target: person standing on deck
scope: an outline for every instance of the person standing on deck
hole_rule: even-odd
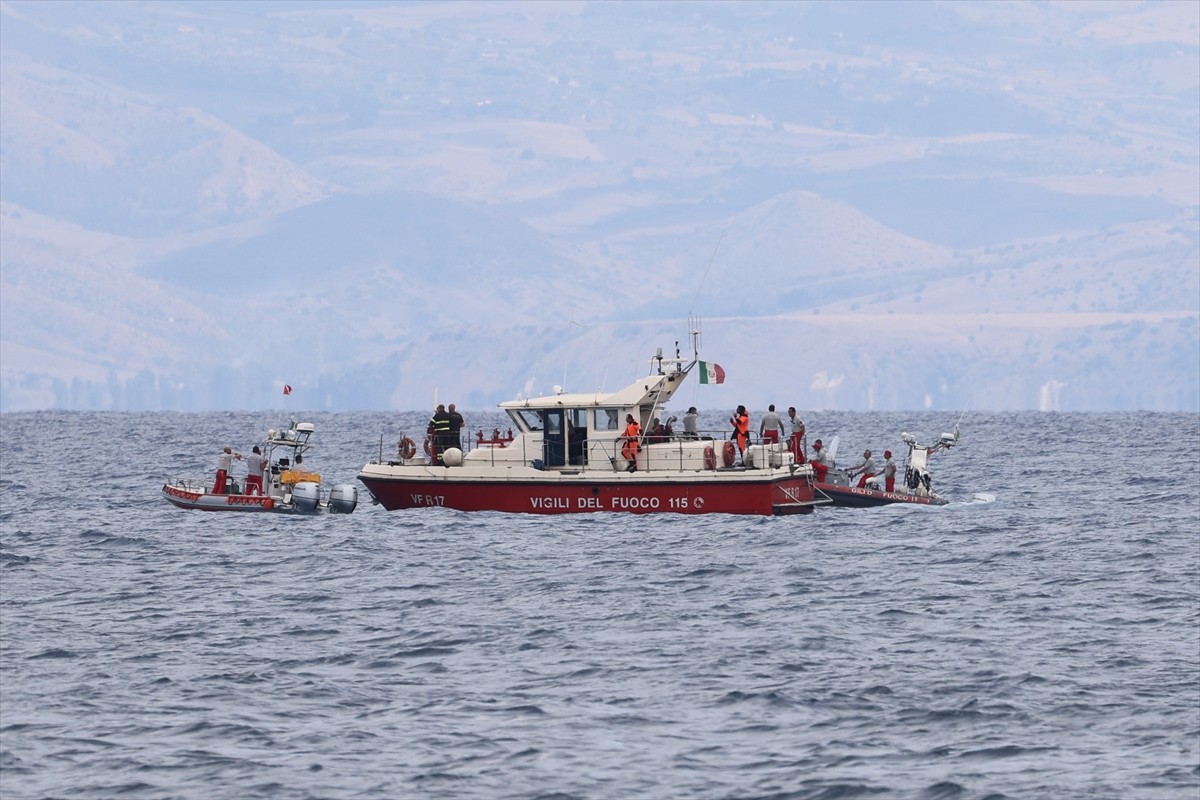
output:
[[[771,443],[778,443],[784,430],[783,424],[780,416],[776,413],[774,404],[769,404],[768,413],[764,414],[760,422],[760,437],[764,444]]]
[[[622,448],[622,455],[628,462],[626,471],[634,473],[637,469],[637,457],[641,430],[639,425],[631,414],[627,414],[626,420],[627,425],[622,437],[624,441]]]
[[[232,462],[235,458],[240,460],[242,458],[241,454],[235,454],[229,446],[225,446],[218,459],[218,467],[216,473],[212,494],[224,494],[227,492],[228,482],[231,470]]]
[[[442,452],[447,448],[447,441],[450,425],[450,417],[443,404],[437,404],[435,414],[431,417],[427,430],[430,439],[431,447],[430,454],[434,464],[442,464]]]
[[[449,423],[447,447],[456,447],[461,450],[462,446],[460,433],[465,424],[464,418],[456,409],[456,405],[452,403],[448,407]]]
[[[744,405],[739,405],[736,410],[735,415],[729,419],[734,428],[734,437],[740,452],[743,456],[748,445],[749,433],[749,416]]]
[[[894,491],[897,468],[893,460],[893,453],[889,450],[885,450],[884,454],[885,462],[883,470],[883,474],[885,481],[885,490],[890,493]]]
[[[699,439],[697,427],[699,414],[695,406],[690,406],[683,418],[684,431],[683,436],[688,439]]]
[[[254,445],[250,456],[245,457],[248,472],[245,483],[244,494],[249,495],[263,495],[263,478],[264,462],[259,445]]]
[[[788,407],[788,417],[792,431],[789,443],[789,450],[793,453],[796,463],[801,464],[805,463],[807,458],[803,441],[806,430],[804,422],[797,414],[795,407]]]
[[[852,477],[857,474],[861,476],[856,488],[865,488],[867,479],[873,477],[876,473],[876,468],[872,453],[869,449],[864,451],[863,456],[863,461],[851,469],[848,474]]]

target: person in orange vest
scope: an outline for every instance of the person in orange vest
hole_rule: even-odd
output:
[[[624,443],[622,447],[622,456],[629,462],[626,471],[634,473],[637,469],[637,461],[638,445],[641,430],[639,425],[631,414],[627,414],[626,420],[627,425],[623,435]]]
[[[743,455],[748,445],[749,429],[749,416],[744,405],[739,405],[734,416],[729,419],[734,428],[734,432],[739,450]]]

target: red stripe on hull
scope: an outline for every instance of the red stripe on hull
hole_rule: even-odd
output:
[[[268,496],[248,495],[216,495],[189,491],[165,484],[162,491],[165,498],[178,507],[191,510],[256,512],[273,510],[274,498]]]
[[[558,514],[607,512],[704,514],[715,513],[764,515],[811,512],[814,495],[811,484],[804,478],[787,478],[775,481],[682,484],[678,482],[624,481],[620,483],[584,482],[569,485],[531,481],[471,482],[389,479],[360,475],[360,479],[386,510],[442,507],[465,511],[495,511],[513,513]]]
[[[924,497],[892,492],[873,490],[851,486],[839,486],[817,483],[816,487],[818,494],[823,493],[829,496],[833,501],[832,505],[848,507],[873,507],[894,504],[945,505],[949,502],[941,498]]]

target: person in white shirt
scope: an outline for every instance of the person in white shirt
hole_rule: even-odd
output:
[[[872,456],[872,451],[868,449],[863,452],[863,461],[848,472],[851,477],[857,474],[861,476],[857,486],[859,488],[865,488],[866,481],[876,474],[876,466]]]
[[[816,439],[813,446],[814,450],[814,454],[809,462],[812,467],[817,482],[821,483],[825,481],[826,475],[832,463],[823,447],[822,439]]]
[[[218,458],[218,465],[213,488],[211,493],[216,494],[227,494],[228,482],[230,475],[232,462],[235,458],[240,460],[242,456],[233,452],[230,446],[225,446]]]
[[[264,462],[259,445],[254,445],[251,455],[245,457],[248,472],[245,483],[244,494],[251,495],[263,495],[263,472]]]
[[[684,438],[695,439],[699,438],[697,428],[698,412],[695,406],[691,406],[684,415],[683,419],[684,433]]]
[[[889,450],[885,450],[884,454],[885,462],[883,470],[883,475],[885,482],[885,488],[887,492],[893,492],[895,485],[895,477],[897,468],[893,460],[893,453]]]
[[[804,463],[807,457],[805,451],[803,440],[806,430],[804,422],[797,414],[795,407],[788,407],[788,418],[790,422],[792,430],[789,446],[790,450],[793,454],[797,463]]]
[[[767,414],[764,414],[760,422],[760,438],[765,443],[778,443],[784,430],[783,424],[780,416],[776,413],[774,404],[770,404]]]

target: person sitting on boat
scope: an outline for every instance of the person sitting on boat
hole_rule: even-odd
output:
[[[690,439],[699,439],[697,427],[699,414],[695,406],[690,406],[684,416],[683,421],[684,428],[683,437]]]
[[[672,433],[671,428],[669,423],[664,424],[657,418],[653,418],[645,440],[647,444],[656,443],[664,443],[669,441]]]
[[[743,456],[748,445],[749,433],[749,416],[744,405],[739,405],[736,410],[735,415],[729,419],[734,428],[733,437],[740,452]]]
[[[241,454],[233,452],[230,446],[225,446],[218,458],[218,467],[216,473],[212,494],[225,494],[227,491],[232,462],[235,458],[239,460],[242,458]]]
[[[770,404],[768,411],[762,418],[760,422],[760,436],[764,444],[778,443],[784,430],[783,424],[780,416],[776,413],[774,404]]]
[[[264,462],[259,445],[253,445],[251,455],[245,457],[248,471],[245,483],[244,494],[249,495],[263,495],[263,474]]]
[[[885,450],[884,454],[885,462],[882,474],[884,478],[886,491],[890,493],[894,491],[897,468],[893,460],[893,453],[889,450]]]
[[[857,485],[858,488],[865,488],[867,480],[876,474],[876,468],[875,463],[872,457],[872,451],[868,449],[863,452],[863,461],[859,464],[849,470],[848,475],[852,477],[855,475],[861,475],[860,479]]]
[[[626,471],[634,473],[637,469],[637,456],[641,431],[640,426],[631,414],[627,414],[626,420],[627,425],[623,435],[624,443],[622,447],[622,456],[627,460],[628,464]]]
[[[806,431],[804,422],[797,414],[795,407],[788,407],[788,418],[790,422],[792,430],[791,437],[789,441],[789,449],[793,454],[797,464],[804,464],[807,458],[803,442],[803,438]]]
[[[821,439],[816,439],[813,446],[814,450],[814,454],[809,462],[814,472],[816,482],[823,483],[825,481],[827,473],[832,464],[823,448],[823,444]]]

